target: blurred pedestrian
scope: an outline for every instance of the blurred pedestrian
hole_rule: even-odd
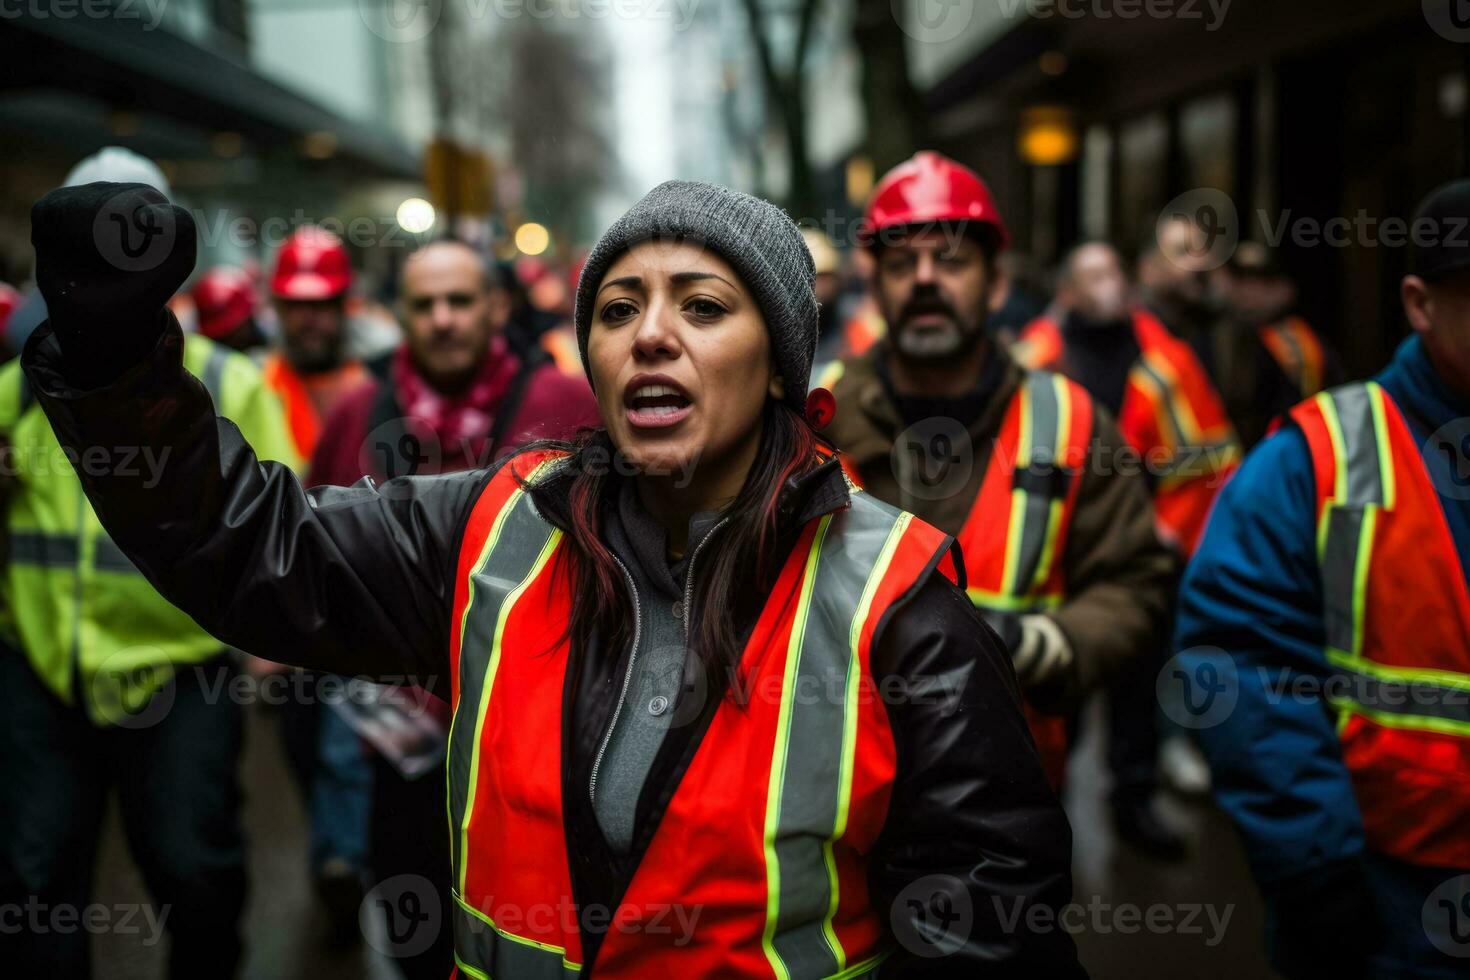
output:
[[[244,270],[227,266],[215,266],[201,275],[192,290],[199,334],[241,353],[255,353],[265,345],[266,339],[255,319],[257,301],[255,285]]]
[[[1246,450],[1260,441],[1277,419],[1300,401],[1339,381],[1336,361],[1312,328],[1295,310],[1295,288],[1266,247],[1254,242],[1241,243],[1226,264],[1214,272],[1213,287],[1220,295],[1223,313],[1197,348],[1201,359],[1222,394],[1227,411]]]
[[[173,599],[232,642],[337,672],[430,677],[455,707],[447,766],[456,950],[460,973],[515,978],[597,971],[612,976],[814,977],[910,972],[1082,977],[1068,930],[1015,928],[1015,920],[1055,922],[1071,898],[1069,830],[1027,736],[1007,655],[954,583],[951,540],[939,530],[849,487],[803,415],[817,330],[812,263],[795,226],[777,207],[720,187],[672,181],[655,189],[605,233],[583,271],[576,309],[578,339],[604,427],[571,446],[522,451],[493,469],[305,492],[289,471],[258,461],[234,428],[216,425],[207,398],[178,367],[179,332],[155,296],[187,276],[193,255],[176,255],[150,274],[94,274],[96,193],[55,192],[36,206],[38,264],[67,306],[23,361],[63,442],[188,447],[155,488],[81,473],[123,545],[152,568]],[[95,312],[133,296],[132,321]],[[182,522],[197,533],[159,533]],[[97,389],[78,398],[74,378]],[[135,190],[142,208],[160,200]]]
[[[387,383],[371,382],[344,400],[324,426],[307,484],[349,486],[365,475],[381,482],[402,475],[428,475],[480,468],[538,438],[571,438],[580,427],[598,424],[597,406],[584,378],[568,378],[543,356],[524,361],[510,350],[491,305],[493,269],[474,248],[458,241],[444,240],[425,245],[409,257],[402,267],[399,291],[406,342],[395,354]],[[414,874],[431,883],[446,905],[451,900],[449,839],[443,832],[444,790],[441,765],[422,775],[385,751],[374,753],[370,861],[374,881]],[[395,960],[410,980],[422,977],[442,980],[454,965],[448,922],[441,922],[437,940],[422,952]],[[438,745],[414,744],[414,753],[441,752],[450,709],[443,701],[429,700]],[[391,703],[380,710],[391,715],[397,710]]]
[[[9,445],[1,489],[8,553],[0,590],[0,750],[0,906],[80,917],[89,905],[103,817],[114,789],[130,849],[170,935],[170,977],[233,976],[241,956],[240,920],[247,888],[237,773],[242,745],[242,707],[230,695],[234,669],[222,644],[149,585],[156,567],[136,566],[102,527],[16,360],[0,368],[0,431]],[[289,468],[297,463],[280,406],[249,360],[195,333],[169,352],[197,378],[194,391],[213,427],[215,412],[259,446],[260,454]],[[84,978],[92,974],[87,929],[0,929],[0,961],[10,976]],[[161,199],[170,189],[152,162],[111,147],[77,166],[66,182],[89,181],[79,192],[107,199],[116,185],[90,181],[146,176]],[[100,478],[141,473],[150,487],[178,457],[145,451],[135,441],[90,443],[79,458]],[[140,329],[160,311],[104,307],[111,330]],[[69,286],[37,270],[42,292],[55,296]],[[215,600],[229,606],[239,600],[226,587]],[[76,376],[84,389],[99,379]]]
[[[990,336],[985,325],[998,282],[992,276],[1009,237],[987,188],[976,173],[938,154],[923,152],[882,179],[868,208],[864,233],[877,264],[873,284],[877,305],[891,329],[865,356],[846,358],[835,383],[836,417],[827,431],[853,479],[878,498],[912,511],[957,539],[962,547],[969,598],[1006,642],[1026,695],[1027,716],[1053,786],[1060,788],[1068,754],[1066,719],[1084,695],[1127,671],[1138,651],[1163,644],[1173,563],[1155,535],[1153,515],[1143,479],[1113,468],[1107,458],[1125,447],[1113,421],[1081,387],[1049,372],[1025,372]]]
[[[1470,223],[1470,180],[1439,187],[1422,205],[1413,227],[1429,229],[1401,286],[1402,307],[1413,332],[1374,378],[1337,387],[1298,404],[1280,430],[1257,447],[1222,494],[1184,583],[1177,639],[1183,676],[1211,682],[1186,704],[1215,773],[1217,799],[1238,828],[1266,902],[1268,951],[1286,977],[1463,978],[1470,942],[1460,922],[1470,889],[1470,505],[1470,244],[1450,231]]]
[[[334,234],[309,224],[294,231],[278,252],[269,286],[280,329],[280,350],[266,357],[263,367],[266,381],[283,399],[299,455],[308,460],[313,455],[323,422],[341,398],[368,380],[365,368],[347,351],[348,331],[347,300],[353,277],[347,249]]]
[[[1105,243],[1085,243],[1072,250],[1062,262],[1055,317],[1041,317],[1026,328],[1016,349],[1018,358],[1031,367],[1056,370],[1075,380],[1112,416],[1117,418],[1134,466],[1141,463],[1151,489],[1158,534],[1184,563],[1193,551],[1216,493],[1238,463],[1239,447],[1219,396],[1189,346],[1174,336],[1150,313],[1129,303],[1126,277],[1117,251]],[[1182,858],[1184,841],[1156,815],[1151,802],[1158,782],[1159,735],[1154,682],[1166,656],[1166,642],[1156,642],[1140,650],[1133,672],[1117,678],[1108,691],[1108,761],[1114,775],[1110,801],[1121,836],[1159,857]]]
[[[267,355],[263,363],[264,379],[281,397],[298,451],[304,459],[313,459],[325,420],[342,400],[369,383],[370,373],[349,352],[347,301],[353,278],[348,251],[336,235],[308,224],[294,231],[278,252],[269,286],[280,329],[280,349]],[[334,944],[349,944],[359,938],[358,909],[365,892],[370,831],[372,768],[361,751],[358,737],[341,717],[314,695],[307,699],[289,699],[283,704],[282,731],[289,760],[307,805],[310,823],[309,863],[314,886],[327,914],[329,937]],[[296,690],[323,691],[322,678]]]

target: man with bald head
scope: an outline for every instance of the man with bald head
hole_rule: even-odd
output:
[[[409,256],[402,267],[399,286],[405,342],[393,353],[385,381],[372,381],[346,399],[328,420],[312,462],[308,483],[347,486],[366,476],[380,482],[394,477],[483,467],[525,443],[540,438],[571,438],[580,426],[598,424],[597,407],[585,378],[564,375],[547,356],[528,361],[512,349],[503,332],[505,318],[496,314],[494,273],[486,258],[466,243],[447,239],[429,243]],[[374,756],[370,862],[374,882],[409,873],[427,879],[440,893],[441,907],[449,908],[449,858],[444,830],[444,788],[439,766],[416,778],[406,775],[379,754]],[[453,966],[449,929],[445,928],[424,952],[395,959],[407,978],[443,978]],[[438,711],[439,727],[447,726],[448,707],[415,690],[410,700]],[[357,709],[369,718],[372,710],[394,711],[391,705]]]

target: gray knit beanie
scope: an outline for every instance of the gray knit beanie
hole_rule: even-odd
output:
[[[785,400],[799,412],[803,409],[817,341],[817,304],[814,288],[814,262],[797,225],[776,205],[730,189],[700,182],[668,181],[655,188],[607,230],[590,254],[582,270],[577,289],[575,323],[582,362],[589,377],[587,349],[597,290],[609,267],[631,246],[653,239],[680,239],[701,243],[730,263],[757,301],[769,331],[774,359],[785,384]]]

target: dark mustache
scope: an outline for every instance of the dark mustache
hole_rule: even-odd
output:
[[[951,320],[957,322],[959,318],[957,312],[936,289],[916,290],[909,302],[900,310],[900,322],[907,322],[917,317],[935,314],[946,316]]]

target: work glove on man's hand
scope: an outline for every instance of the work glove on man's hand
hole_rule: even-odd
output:
[[[187,211],[169,203],[161,193],[146,184],[98,182],[51,191],[32,207],[31,217],[37,284],[47,304],[50,322],[60,345],[68,382],[83,389],[105,386],[143,358],[155,343],[165,323],[164,306],[191,273],[196,259],[195,224]]]
[[[1066,636],[1052,619],[1044,615],[1030,614],[1019,618],[1019,638],[1011,647],[1012,661],[1019,681],[1024,688],[1041,687],[1057,680],[1073,666],[1074,653]]]

